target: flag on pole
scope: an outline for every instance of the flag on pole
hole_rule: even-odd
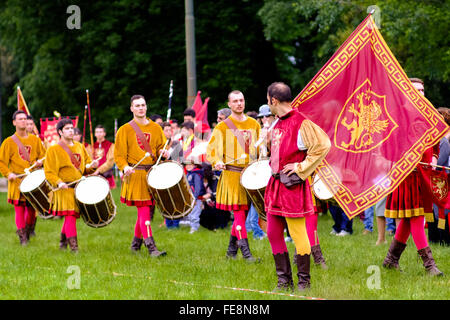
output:
[[[20,88],[18,85],[17,90],[17,109],[20,110],[24,111],[27,115],[31,115],[28,108],[22,93]],[[35,135],[39,136],[39,132],[35,124],[33,130],[35,134]]]
[[[210,97],[206,98],[204,102],[203,103],[200,95],[202,91],[198,91],[196,98],[192,107],[192,108],[196,113],[195,121],[195,125],[197,132],[205,133],[211,130],[208,121],[208,104]]]
[[[430,102],[414,88],[408,77],[388,47],[370,14],[356,29],[293,101],[292,105],[323,129],[330,138],[332,146],[326,158],[317,168],[317,172],[328,189],[334,194],[334,198],[350,219],[354,217],[392,192],[412,171],[420,160],[424,150],[436,144],[448,130],[448,126]]]

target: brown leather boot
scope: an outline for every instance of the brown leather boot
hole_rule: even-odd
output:
[[[283,253],[275,254],[273,255],[275,263],[276,272],[278,279],[277,287],[272,291],[276,291],[287,290],[292,291],[294,287],[293,283],[291,266],[288,251]]]
[[[163,251],[159,251],[157,248],[154,240],[153,237],[149,237],[149,238],[144,239],[144,244],[152,257],[156,257],[165,256],[167,252]]]
[[[260,259],[258,258],[253,257],[250,250],[248,240],[246,237],[245,239],[243,239],[237,240],[237,245],[238,247],[241,251],[244,259],[249,262],[260,262]]]
[[[440,271],[437,267],[434,259],[433,258],[432,253],[430,247],[425,247],[425,248],[418,250],[418,255],[419,254],[423,261],[423,264],[428,274],[435,276],[443,276],[443,272]]]
[[[28,241],[27,232],[25,228],[24,228],[16,230],[16,234],[18,235],[20,243],[22,246],[26,246],[28,243]]]
[[[401,256],[401,255],[406,247],[406,244],[402,243],[398,241],[394,238],[392,241],[386,257],[383,262],[383,266],[387,268],[394,268],[400,270],[399,264],[399,260]]]
[[[134,237],[132,241],[131,247],[131,251],[136,252],[140,250],[143,242],[143,239],[135,236]]]
[[[236,259],[237,254],[238,250],[237,240],[238,240],[236,236],[231,235],[230,238],[229,245],[227,250],[226,255],[227,258]]]
[[[30,224],[29,228],[30,228],[29,232],[29,236],[34,237],[36,236],[35,229],[37,220],[36,218],[32,224]]]
[[[65,234],[63,233],[61,233],[60,238],[60,242],[59,246],[60,250],[66,250],[68,245],[68,240]]]
[[[67,238],[68,243],[70,248],[72,252],[77,253],[78,251],[78,249],[77,236],[73,236],[75,237],[71,237]]]
[[[310,254],[300,255],[296,254],[294,257],[298,270],[297,277],[298,275],[298,283],[297,287],[299,291],[302,291],[310,288]]]
[[[325,260],[322,253],[321,248],[319,244],[316,245],[311,247],[311,253],[313,257],[315,265],[320,265],[324,270],[328,269],[328,267],[325,262]]]

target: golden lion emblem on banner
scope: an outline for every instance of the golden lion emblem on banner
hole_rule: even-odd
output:
[[[443,177],[439,176],[431,176],[431,180],[432,190],[435,197],[439,200],[446,198],[448,193],[448,189],[446,181]]]
[[[356,153],[361,152],[366,152],[373,149],[383,143],[398,126],[389,115],[386,108],[385,100],[385,96],[379,95],[372,91],[370,81],[367,79],[362,85],[357,88],[346,102],[337,121],[334,138],[335,146],[340,149]]]

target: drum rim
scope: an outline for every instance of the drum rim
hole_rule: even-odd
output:
[[[254,190],[258,190],[262,188],[253,188],[255,189],[245,187],[243,183],[242,182],[243,176],[247,169],[254,164],[258,162],[266,162],[270,163],[270,160],[268,159],[264,159],[260,160],[255,160],[251,162],[244,168],[240,174],[240,185],[245,189]],[[267,187],[267,186],[268,185],[264,186]]]
[[[77,182],[74,188],[74,195],[76,200],[78,200],[77,197],[77,189],[80,183],[81,183],[85,180],[92,177],[95,178],[99,178],[104,180],[108,186],[109,189],[107,194],[110,193],[111,193],[111,189],[110,189],[108,180],[102,176],[101,175],[97,175],[95,176],[83,176],[80,181]],[[94,204],[92,203],[86,203],[89,204]],[[98,203],[97,201],[96,203]]]
[[[147,186],[153,188],[157,190],[160,190],[169,189],[175,186],[177,184],[175,184],[168,188],[159,189],[149,185],[148,180],[149,175],[152,170],[157,166],[152,166],[148,172],[147,172],[146,176],[146,180]],[[164,160],[166,161],[161,161],[158,165],[158,166],[162,164],[167,163],[173,163],[177,165],[182,171],[184,174],[184,169],[182,165],[177,162],[173,160]],[[183,174],[182,176],[184,176]]]
[[[32,171],[24,177],[20,183],[19,187],[19,191],[23,193],[28,193],[34,190],[42,185],[46,180],[44,169],[39,169]],[[22,185],[25,180],[32,174],[37,171],[41,171],[44,172],[44,180],[36,187],[32,189],[27,191],[23,191],[22,189]]]
[[[331,191],[330,190],[328,187],[323,181],[316,171],[312,177],[312,183],[313,181],[312,190],[313,192],[316,197],[320,200],[326,201],[334,198],[335,193]],[[327,198],[323,198],[319,196],[316,192],[315,187],[316,183],[314,182],[316,178],[316,175],[318,178],[325,187],[327,190],[331,195],[331,197]]]

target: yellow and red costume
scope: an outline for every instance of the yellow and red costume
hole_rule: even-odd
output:
[[[121,202],[129,206],[143,206],[154,205],[154,201],[149,193],[148,186],[146,179],[146,175],[151,165],[155,164],[160,151],[163,147],[166,141],[161,126],[149,119],[146,125],[137,124],[143,133],[151,149],[153,156],[148,157],[142,161],[140,165],[136,168],[134,173],[123,179],[120,198]],[[139,162],[144,156],[146,152],[142,143],[131,125],[128,123],[119,128],[116,135],[114,151],[114,159],[118,168],[122,171],[127,166],[133,166]]]
[[[5,178],[11,173],[15,173],[16,175],[23,174],[25,169],[31,166],[35,161],[44,157],[45,155],[45,150],[41,141],[37,136],[29,133],[27,137],[23,138],[15,134],[15,135],[25,147],[29,154],[29,161],[25,160],[25,156],[20,152],[18,146],[11,137],[5,139],[0,148],[0,171]],[[18,178],[8,182],[8,187],[7,200],[9,204],[25,206],[26,201],[25,197],[20,192],[19,188],[23,178]]]
[[[104,142],[98,142],[98,141],[94,143],[94,150],[92,158],[95,159],[99,159],[99,165],[98,169],[101,175],[105,177],[108,181],[111,189],[115,188],[116,186],[113,172],[114,160],[114,143],[107,140],[102,141]]]
[[[86,169],[86,164],[90,163],[92,160],[85,148],[80,142],[73,141],[73,145],[67,145],[67,146],[77,161],[73,164],[69,155],[60,144],[53,145],[48,148],[44,165],[46,180],[55,188],[62,182],[68,184],[81,178],[83,174],[92,172],[95,169]],[[79,219],[80,215],[78,206],[76,204],[74,190],[75,185],[73,184],[67,189],[59,189],[53,192],[52,199],[50,206],[50,213],[54,215],[63,216],[74,216]],[[61,141],[60,143],[65,143]]]

